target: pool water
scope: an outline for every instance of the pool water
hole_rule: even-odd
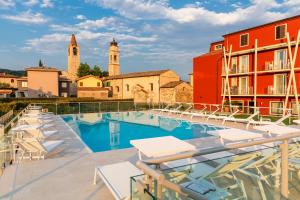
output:
[[[70,125],[70,126],[78,135],[87,146],[94,152],[98,152],[132,147],[130,140],[158,137],[167,136],[173,136],[179,139],[186,140],[190,139],[206,137],[208,136],[207,131],[222,129],[222,128],[211,125],[203,124],[192,124],[186,121],[171,118],[167,118],[145,112],[121,112],[117,113],[94,113],[62,116],[63,120]]]

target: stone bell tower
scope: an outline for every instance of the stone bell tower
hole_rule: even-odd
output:
[[[78,45],[74,34],[72,34],[70,42],[68,49],[68,74],[69,78],[74,82],[77,77],[77,73],[80,63],[80,46]]]
[[[119,58],[120,55],[118,43],[117,43],[114,38],[112,42],[110,42],[109,53],[109,67],[108,65],[109,76],[121,75],[120,74],[120,62]]]

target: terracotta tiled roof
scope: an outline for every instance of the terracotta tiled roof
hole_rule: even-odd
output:
[[[76,81],[81,80],[86,78],[93,77],[97,79],[102,80],[100,77],[92,75],[87,75],[76,79]]]
[[[50,67],[29,67],[25,69],[27,70],[25,71],[49,71],[58,72],[61,70],[56,69],[58,68]]]
[[[170,82],[160,87],[163,88],[173,88],[177,86],[182,83],[184,83],[184,81],[183,81],[179,80],[181,81],[176,81]]]
[[[170,70],[168,69],[166,70],[159,70],[153,71],[137,72],[124,74],[120,75],[112,76],[105,77],[104,80],[120,79],[127,78],[143,77],[154,76],[158,76]]]
[[[75,46],[77,46],[77,42],[74,34],[72,34],[71,38],[70,45]]]
[[[59,76],[59,81],[66,81],[71,82],[71,80],[64,76]]]
[[[17,78],[17,76],[9,74],[4,73],[0,73],[0,77],[3,78]]]

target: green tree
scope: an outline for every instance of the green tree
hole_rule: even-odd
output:
[[[101,67],[96,65],[92,68],[91,68],[89,64],[85,63],[81,63],[78,69],[77,74],[78,77],[84,77],[82,76],[92,75],[100,77],[104,77],[108,76],[108,72],[106,71],[102,71]]]
[[[91,74],[91,70],[89,65],[86,63],[80,63],[80,65],[77,72],[77,76],[80,77],[86,76]]]
[[[43,67],[43,64],[40,58],[39,63],[39,67]]]
[[[96,65],[95,65],[93,69],[92,68],[91,73],[95,76],[100,76],[98,77],[102,76],[102,71],[100,67]]]

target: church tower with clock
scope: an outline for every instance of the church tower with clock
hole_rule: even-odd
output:
[[[80,63],[80,46],[77,42],[74,34],[72,34],[70,43],[68,49],[68,74],[69,78],[74,82],[77,77],[77,71],[79,67]]]

